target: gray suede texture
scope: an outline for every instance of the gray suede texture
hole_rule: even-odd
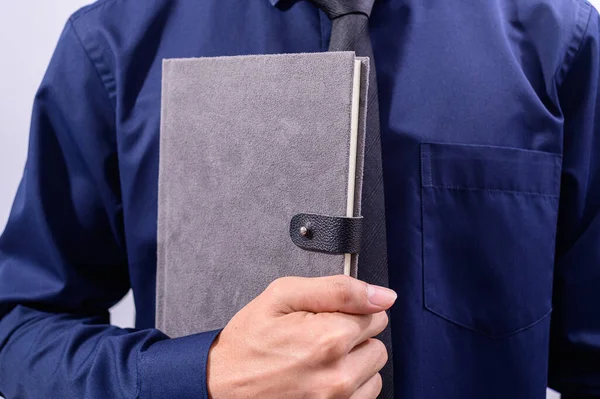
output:
[[[163,69],[159,181],[156,326],[169,336],[176,337],[222,328],[243,307],[266,288],[271,281],[283,276],[323,276],[343,273],[343,255],[331,255],[306,251],[294,246],[289,235],[290,220],[296,213],[315,213],[345,217],[352,90],[354,52],[330,52],[325,53],[245,56],[164,60]],[[368,62],[363,59],[361,109],[356,191],[361,191]],[[357,196],[355,214],[360,214],[360,196]],[[356,264],[351,272],[356,275]]]

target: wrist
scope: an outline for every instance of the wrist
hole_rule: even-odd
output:
[[[222,382],[220,368],[223,364],[223,357],[221,353],[222,345],[219,345],[221,334],[219,333],[213,341],[208,353],[206,368],[206,383],[208,398],[211,399],[222,396],[223,392],[225,392]]]

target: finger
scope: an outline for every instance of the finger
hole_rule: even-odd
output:
[[[271,302],[275,311],[283,314],[302,311],[317,313],[326,312],[339,312],[353,314],[371,314],[380,312],[389,308],[395,301],[397,296],[395,292],[387,288],[370,285],[362,281],[343,275],[314,278],[286,277],[274,281],[264,293]]]
[[[388,359],[387,352],[384,344],[380,341],[376,339],[371,338],[356,347],[342,360],[342,367],[349,373],[352,380],[356,382],[356,389],[368,381],[383,368]]]
[[[322,313],[316,314],[311,322],[318,326],[325,336],[323,338],[326,342],[330,340],[339,342],[344,345],[343,351],[343,355],[348,354],[354,347],[379,334],[384,330],[388,323],[388,317],[385,311],[369,315],[351,315],[337,312],[333,313]]]
[[[367,324],[366,320],[362,322],[362,326],[360,321],[353,321],[354,325],[358,328],[353,335],[352,347],[355,347],[373,337],[383,332],[387,325],[389,320],[386,311],[367,316],[351,315],[345,315],[345,317],[350,318],[371,317]]]
[[[380,393],[382,388],[382,376],[378,373],[373,376],[366,382],[352,395],[350,399],[376,399]]]

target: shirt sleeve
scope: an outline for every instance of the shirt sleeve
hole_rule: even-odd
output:
[[[567,55],[569,65],[559,86],[560,103],[564,120],[563,168],[557,240],[549,374],[549,385],[563,394],[563,399],[600,398],[600,40],[598,13],[587,4],[588,16],[583,22],[579,34],[580,38]]]
[[[27,162],[6,229],[0,238],[0,392],[8,398],[206,398],[206,363],[209,349],[218,331],[171,339],[156,329],[120,329],[109,325],[109,307],[122,298],[129,288],[127,257],[123,228],[116,143],[114,102],[101,75],[82,45],[72,24],[68,23],[61,37],[34,102]]]

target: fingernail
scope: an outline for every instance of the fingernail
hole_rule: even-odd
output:
[[[380,307],[386,308],[390,306],[394,303],[397,298],[396,292],[390,289],[378,286],[368,285],[367,290],[368,298],[371,304]]]

